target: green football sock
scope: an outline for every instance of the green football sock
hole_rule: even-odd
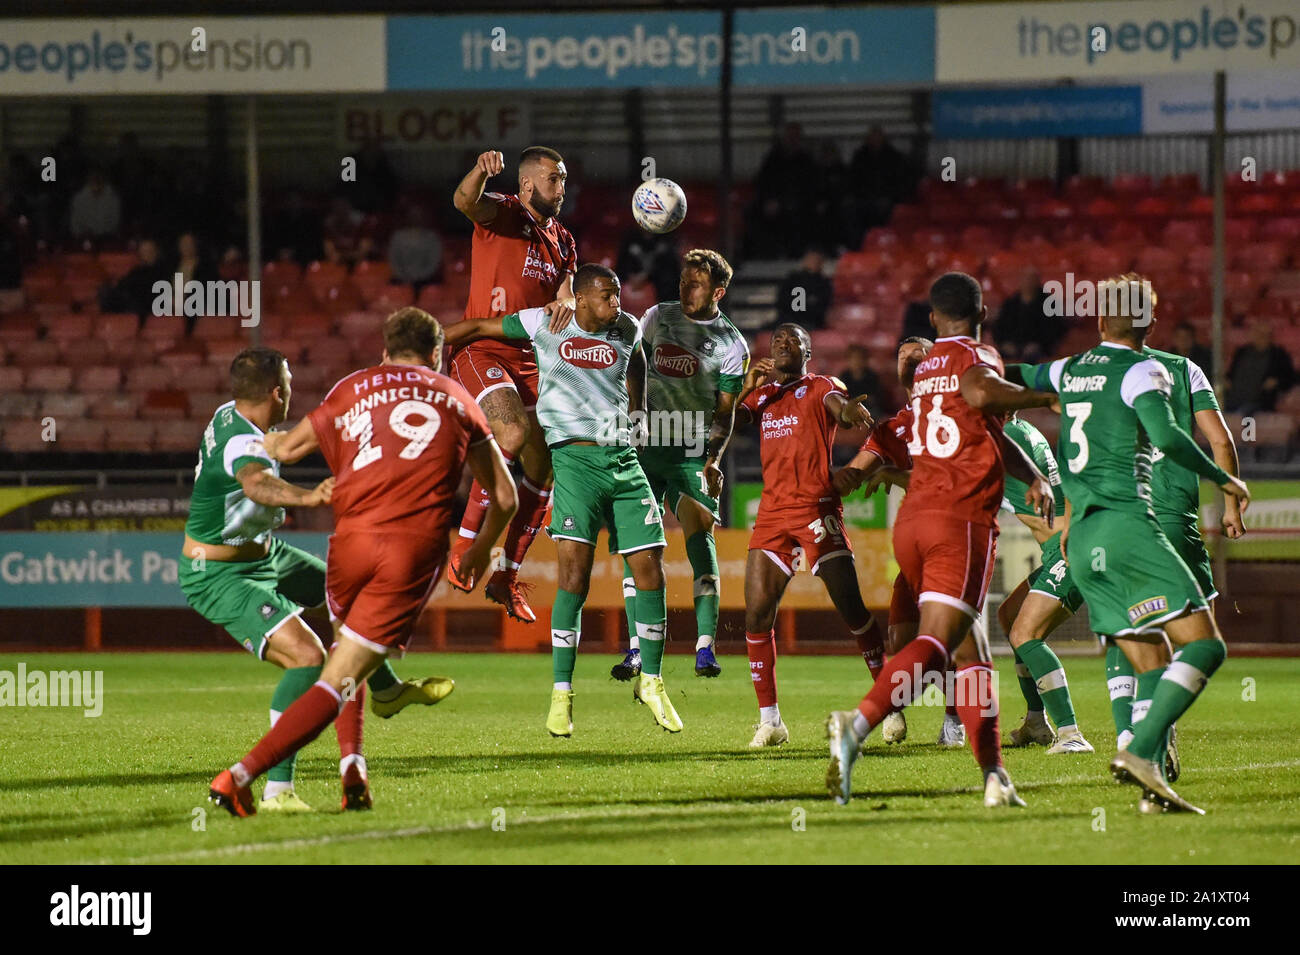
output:
[[[274,691],[271,702],[271,710],[276,715],[273,720],[277,718],[318,680],[322,669],[321,665],[286,669]],[[267,772],[268,782],[293,782],[296,758],[295,753],[273,767]]]
[[[1108,687],[1111,703],[1111,709],[1117,737],[1132,729],[1132,714],[1136,683],[1136,677],[1131,663],[1120,647],[1112,641],[1108,641],[1105,660]]]
[[[666,631],[666,590],[662,587],[654,590],[645,590],[637,589],[635,597],[636,627],[641,644],[642,674],[650,676],[660,676]]]
[[[694,580],[694,604],[697,626],[697,650],[707,646],[712,646],[715,641],[719,612],[719,570],[714,537],[711,531],[698,531],[686,540],[686,550],[692,569]]]
[[[367,680],[367,684],[370,690],[375,693],[381,693],[395,687],[401,682],[388,660],[384,659],[379,666]]]
[[[1029,712],[1043,712],[1044,706],[1036,684],[1027,665],[1022,658],[1019,648],[1013,647],[1013,653],[1015,657],[1015,670],[1018,684],[1026,703]]]
[[[1135,696],[1132,707],[1132,729],[1135,739],[1148,714],[1155,691],[1165,671],[1165,667],[1160,667],[1137,675]],[[1162,736],[1153,754],[1145,757],[1163,764],[1164,750],[1164,741],[1166,737]],[[1133,741],[1128,748],[1130,752],[1133,748]]]
[[[557,589],[551,615],[553,679],[554,684],[565,684],[571,687],[580,635],[582,609],[586,597],[561,589]]]
[[[1220,639],[1208,638],[1190,643],[1177,651],[1155,687],[1145,719],[1134,728],[1135,736],[1128,750],[1141,758],[1163,762],[1168,730],[1196,700],[1211,677],[1226,657],[1226,646]]]
[[[639,641],[636,629],[635,616],[635,601],[636,589],[631,569],[625,559],[625,575],[622,581],[626,616],[630,643],[630,649],[639,649]]]
[[[1034,639],[1018,648],[1017,657],[1024,662],[1035,682],[1036,688],[1049,717],[1058,729],[1076,725],[1076,718],[1070,695],[1065,671],[1058,657],[1045,641]]]

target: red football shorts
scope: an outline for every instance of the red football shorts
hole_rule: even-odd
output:
[[[507,349],[489,347],[501,343],[474,342],[457,350],[450,364],[450,376],[464,386],[477,403],[486,395],[500,389],[509,388],[517,391],[524,409],[531,410],[537,405],[539,390],[539,371],[533,354],[514,347]]]
[[[851,545],[843,529],[842,507],[838,502],[826,502],[805,510],[783,510],[769,516],[760,511],[749,542],[749,549],[762,551],[789,575],[800,569],[810,569],[815,575],[822,560],[836,556],[853,554]]]
[[[919,609],[916,597],[904,575],[900,572],[895,578],[892,591],[889,615],[889,626],[919,623]]]
[[[928,511],[906,515],[895,524],[893,536],[895,557],[908,586],[921,603],[936,601],[957,607],[976,619],[983,605],[993,568],[996,549],[997,525],[987,526],[952,517],[942,512]]]
[[[346,532],[330,536],[326,570],[326,596],[331,618],[341,621],[343,634],[378,652],[402,656],[416,621],[432,593],[442,569],[447,545],[444,537],[396,532]]]

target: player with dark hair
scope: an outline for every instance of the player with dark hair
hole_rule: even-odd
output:
[[[573,308],[572,276],[577,263],[574,239],[557,218],[563,203],[568,172],[561,154],[547,147],[532,146],[520,153],[517,195],[484,192],[487,180],[504,169],[502,153],[493,150],[482,153],[455,191],[454,205],[474,223],[471,254],[470,292],[464,316],[468,320],[499,317],[533,307],[544,307],[549,314],[570,315]],[[488,598],[504,606],[509,616],[530,624],[536,619],[517,576],[519,567],[544,519],[551,500],[551,463],[535,411],[538,398],[538,366],[529,343],[479,339],[453,355],[449,374],[467,388],[483,409],[507,463],[518,458],[522,473],[518,486],[519,506],[504,542],[504,567],[497,569],[483,589]],[[467,576],[460,571],[461,558],[478,533],[489,499],[478,483],[473,485],[447,570],[450,585],[468,591]]]
[[[292,485],[279,478],[279,464],[264,447],[269,430],[286,419],[291,395],[291,374],[285,357],[273,348],[259,347],[242,350],[231,363],[231,389],[235,399],[219,407],[203,433],[178,579],[187,602],[206,619],[221,626],[247,650],[285,670],[272,696],[270,711],[273,726],[285,710],[318,679],[326,655],[318,637],[300,618],[304,608],[317,608],[325,603],[325,566],[319,559],[272,536],[284,519],[286,506],[320,507],[330,503],[335,480],[329,477],[312,490]],[[443,677],[403,683],[387,665],[371,678],[372,709],[386,718],[410,703],[437,703],[455,684]],[[267,811],[309,812],[310,807],[293,792],[294,760],[292,756],[271,769],[260,806]],[[362,696],[338,724],[340,746],[344,760],[359,750]]]
[[[666,690],[661,672],[667,617],[662,555],[665,543],[660,510],[631,442],[629,412],[644,410],[645,367],[640,324],[619,307],[620,282],[614,272],[598,264],[585,264],[576,271],[573,284],[576,301],[574,320],[553,329],[543,308],[532,308],[502,318],[461,322],[448,329],[448,344],[456,345],[486,337],[533,341],[541,373],[537,411],[554,463],[556,479],[553,515],[547,531],[557,545],[558,585],[551,616],[553,687],[546,728],[555,737],[570,737],[573,730],[573,676],[581,633],[581,611],[586,600],[599,530],[608,528],[610,552],[623,555],[635,587],[633,626],[641,647],[641,672],[632,689],[635,701],[646,704],[657,724],[668,732],[680,732],[683,726]]]
[[[984,780],[985,806],[1022,805],[1002,763],[992,668],[987,642],[971,638],[971,625],[979,617],[993,565],[1004,468],[1029,484],[1029,500],[1051,523],[1051,488],[1027,456],[1001,435],[1001,415],[1015,409],[1050,405],[1052,398],[1010,383],[1001,376],[1002,362],[995,349],[978,342],[979,327],[987,315],[978,281],[962,273],[946,273],[930,289],[931,321],[939,335],[931,352],[916,368],[912,389],[912,432],[906,447],[913,464],[909,488],[894,525],[895,557],[920,607],[919,635],[893,656],[855,711],[832,712],[827,722],[831,759],[825,782],[838,803],[847,803],[851,794],[850,772],[864,738],[892,712],[903,708],[946,669],[950,656],[958,669],[950,691]]]
[[[779,604],[793,574],[804,566],[820,578],[837,610],[864,651],[874,675],[883,663],[883,633],[862,600],[850,543],[844,531],[842,505],[831,474],[831,451],[837,429],[870,426],[872,421],[864,403],[868,396],[849,397],[838,379],[807,372],[812,350],[810,335],[800,325],[780,324],[771,336],[771,356],[756,363],[746,375],[737,401],[739,420],[758,423],[764,485],[757,518],[749,543],[745,581],[746,644],[759,708],[759,720],[750,747],[783,745],[790,737],[779,710],[775,669],[776,649],[774,625]]]
[[[516,508],[515,488],[481,411],[464,388],[437,371],[441,364],[442,332],[437,322],[425,312],[409,307],[391,315],[385,322],[382,364],[352,373],[337,383],[321,404],[291,431],[277,435],[266,452],[273,459],[292,463],[319,448],[335,476],[332,500],[336,526],[330,541],[325,589],[336,641],[318,678],[282,715],[269,733],[240,761],[213,779],[209,798],[238,817],[254,814],[250,784],[270,767],[298,752],[349,707],[360,708],[361,681],[386,664],[388,654],[401,654],[441,572],[455,494],[465,463],[492,496],[480,535],[463,557],[463,566],[478,576],[488,567],[492,545]],[[357,751],[343,760],[344,808],[369,808],[371,800],[357,722]]]

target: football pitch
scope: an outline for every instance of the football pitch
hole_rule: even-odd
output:
[[[830,709],[851,707],[870,681],[858,657],[782,657],[777,664],[782,712],[792,739],[780,750],[749,751],[756,708],[744,657],[724,653],[721,679],[695,679],[690,655],[669,655],[664,674],[686,731],[667,736],[632,699],[630,686],[608,679],[609,654],[579,653],[572,740],[551,739],[544,729],[550,686],[550,660],[543,655],[414,654],[396,664],[400,676],[452,675],[458,689],[435,708],[411,707],[386,722],[367,714],[366,743],[375,808],[367,813],[338,812],[337,748],[331,728],[300,755],[297,790],[316,813],[235,820],[206,801],[208,780],[243,755],[266,729],[268,702],[278,671],[241,654],[0,654],[0,670],[103,670],[103,712],[88,718],[79,707],[6,708],[0,758],[0,863],[1039,863],[1293,863],[1300,849],[1300,778],[1294,703],[1300,696],[1300,660],[1229,658],[1180,728],[1184,769],[1178,790],[1208,811],[1206,817],[1137,815],[1136,789],[1113,784],[1106,770],[1114,739],[1101,657],[1068,657],[1065,662],[1083,729],[1097,754],[1047,756],[1042,748],[1006,751],[1007,766],[1029,809],[985,811],[970,750],[946,751],[935,745],[943,707],[913,706],[906,743],[887,747],[873,734],[871,752],[855,765],[853,803],[838,808],[823,789],[827,755],[821,723]],[[1024,714],[1009,658],[999,660],[1004,734]]]

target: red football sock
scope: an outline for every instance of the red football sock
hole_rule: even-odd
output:
[[[963,725],[977,763],[985,772],[1003,766],[1000,741],[998,700],[994,687],[991,665],[977,662],[958,669],[954,687],[956,709]]]
[[[522,562],[526,553],[544,522],[551,500],[550,489],[539,489],[526,477],[522,477],[517,486],[518,494],[518,509],[508,528],[504,544],[504,554],[508,569],[516,569]]]
[[[490,505],[490,496],[477,480],[473,480],[460,527],[460,537],[473,539],[481,527],[487,510]],[[513,460],[513,455],[502,451],[508,469]]]
[[[871,728],[878,726],[889,713],[899,711],[921,694],[926,680],[941,672],[947,660],[947,651],[934,636],[921,634],[890,658],[868,693],[859,704],[858,709]]]
[[[776,653],[774,630],[763,633],[746,633],[746,643],[750,665],[751,675],[760,708],[777,705],[777,689],[775,673]]]
[[[360,755],[362,751],[364,711],[366,685],[363,681],[358,686],[352,699],[344,703],[335,724],[341,759],[354,754]]]
[[[293,703],[281,716],[274,726],[232,771],[238,784],[247,785],[267,770],[313,741],[339,714],[342,702],[341,696],[334,688],[323,682],[317,682]]]
[[[866,624],[857,629],[851,631],[856,641],[858,647],[868,667],[874,681],[878,679],[885,663],[884,644],[884,636],[878,621],[871,614]]]

